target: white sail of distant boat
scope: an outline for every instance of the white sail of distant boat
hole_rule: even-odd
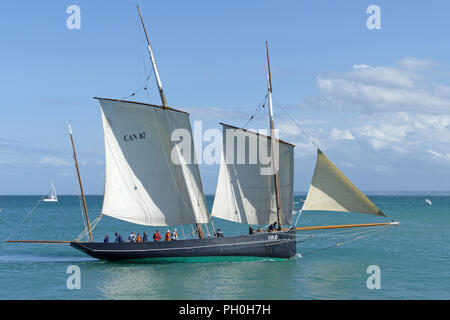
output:
[[[432,205],[432,203],[430,199],[425,199],[425,203],[429,205]]]
[[[48,195],[45,197],[43,199],[44,202],[57,202],[58,200],[55,188],[52,182],[51,183],[51,187]]]

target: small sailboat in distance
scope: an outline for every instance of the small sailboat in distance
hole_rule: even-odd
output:
[[[55,188],[52,182],[51,183],[51,187],[48,195],[42,199],[42,201],[47,202],[57,202],[58,200]]]
[[[428,205],[432,205],[432,203],[430,199],[425,199],[425,203]]]

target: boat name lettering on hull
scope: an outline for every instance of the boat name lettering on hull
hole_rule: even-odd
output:
[[[278,235],[269,235],[268,238],[268,240],[278,240]]]
[[[132,141],[145,139],[146,137],[146,132],[142,132],[138,133],[128,134],[124,135],[124,141],[127,142]]]

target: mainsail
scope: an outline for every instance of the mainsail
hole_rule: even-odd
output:
[[[200,174],[194,151],[190,159],[185,158],[178,145],[178,141],[172,141],[172,132],[176,129],[185,129],[190,135],[192,149],[193,143],[188,113],[169,108],[134,102],[101,98],[97,98],[100,103],[102,114],[105,143],[106,171],[104,197],[102,213],[109,216],[138,224],[155,226],[176,225],[200,223],[208,223],[208,217]]]
[[[223,151],[217,187],[212,212],[212,216],[240,223],[251,224],[267,224],[277,221],[277,211],[274,178],[273,174],[263,173],[268,166],[259,161],[250,162],[253,156],[262,152],[271,155],[271,148],[270,137],[247,130],[223,124]],[[279,173],[281,192],[283,224],[291,224],[293,203],[293,172],[294,168],[293,155],[294,145],[283,141],[279,140]],[[227,147],[226,132],[235,137]],[[236,154],[247,161],[240,163],[234,156]],[[258,152],[250,146],[258,146]],[[233,156],[229,157],[231,152]]]
[[[322,151],[318,149],[316,166],[311,184],[305,201],[302,210],[336,211],[345,212],[354,212],[371,214],[381,216],[386,215],[372,203],[323,153]]]

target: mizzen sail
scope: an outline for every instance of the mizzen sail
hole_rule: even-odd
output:
[[[102,213],[109,216],[137,224],[154,226],[177,225],[199,223],[208,223],[208,217],[199,169],[195,157],[195,152],[190,153],[192,157],[188,160],[178,146],[179,141],[172,141],[172,132],[176,129],[183,129],[190,134],[192,149],[193,145],[189,116],[187,113],[169,108],[127,101],[98,98],[101,107],[105,144],[106,170],[104,198]]]
[[[274,177],[267,169],[268,165],[257,156],[264,152],[270,160],[271,148],[271,138],[262,134],[223,124],[223,151],[217,187],[212,212],[212,216],[221,218],[235,222],[249,224],[267,224],[277,221],[277,210]],[[282,211],[284,224],[290,224],[292,220],[293,196],[293,172],[294,168],[293,153],[294,145],[279,140],[279,175],[281,190]],[[227,131],[230,136],[227,140]]]
[[[354,212],[371,214],[381,216],[386,215],[379,209],[335,166],[325,155],[322,151],[318,149],[317,160],[313,178],[305,201],[302,210],[336,211],[343,212]]]

